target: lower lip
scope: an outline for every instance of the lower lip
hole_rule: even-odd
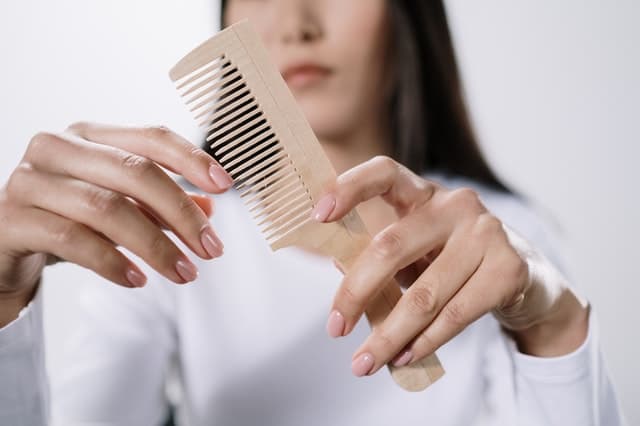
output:
[[[297,71],[287,76],[286,81],[289,86],[293,88],[301,88],[316,84],[325,79],[329,74],[328,70],[318,69],[311,69],[309,70],[303,70]]]

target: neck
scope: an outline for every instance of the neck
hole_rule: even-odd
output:
[[[339,175],[350,169],[378,155],[390,155],[391,150],[386,133],[377,125],[373,124],[369,126],[364,126],[356,131],[338,137],[330,138],[321,138],[320,141],[326,154]]]

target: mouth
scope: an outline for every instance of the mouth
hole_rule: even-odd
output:
[[[300,63],[286,67],[282,73],[282,75],[287,84],[292,88],[302,88],[316,84],[327,78],[332,72],[330,68],[312,63]]]

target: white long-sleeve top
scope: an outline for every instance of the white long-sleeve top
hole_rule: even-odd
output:
[[[197,426],[302,425],[457,425],[615,426],[623,424],[618,402],[602,361],[596,324],[592,312],[586,342],[574,352],[558,358],[538,358],[521,354],[490,314],[483,317],[437,351],[447,374],[424,392],[408,393],[397,386],[384,369],[372,377],[354,378],[350,371],[351,354],[370,332],[363,320],[349,336],[335,340],[326,336],[325,325],[330,305],[341,278],[330,261],[293,248],[272,253],[235,193],[219,196],[213,223],[225,244],[225,256],[213,261],[198,261],[200,275],[197,282],[182,287],[172,284],[147,268],[150,280],[144,289],[128,290],[106,282],[84,295],[71,334],[64,375],[55,374],[50,399],[44,361],[41,291],[16,320],[0,330],[0,426],[44,425],[50,417],[55,425],[100,425],[141,426],[162,424],[167,412],[167,378],[176,377],[181,391],[179,414],[182,424]],[[476,186],[489,209],[551,258],[558,259],[541,221],[517,198]],[[443,183],[450,187],[470,182],[447,180]]]

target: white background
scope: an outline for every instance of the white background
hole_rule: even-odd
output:
[[[449,11],[475,125],[490,160],[502,177],[545,209],[558,222],[573,280],[591,300],[600,321],[604,351],[631,425],[640,423],[635,387],[640,383],[638,316],[634,314],[640,294],[637,272],[640,207],[636,186],[640,180],[637,163],[640,152],[640,48],[640,4],[636,0],[540,2],[486,0],[482,2],[448,0]],[[167,78],[167,71],[182,55],[211,34],[215,24],[217,6],[205,0],[187,2],[58,0],[54,2],[30,0],[0,2],[0,182],[4,182],[18,162],[31,136],[39,130],[59,131],[75,120],[88,120],[127,124],[164,124],[197,141],[199,134]],[[51,268],[45,292],[54,303],[47,313],[50,342],[57,341],[65,323],[64,300],[84,272],[68,265]]]

